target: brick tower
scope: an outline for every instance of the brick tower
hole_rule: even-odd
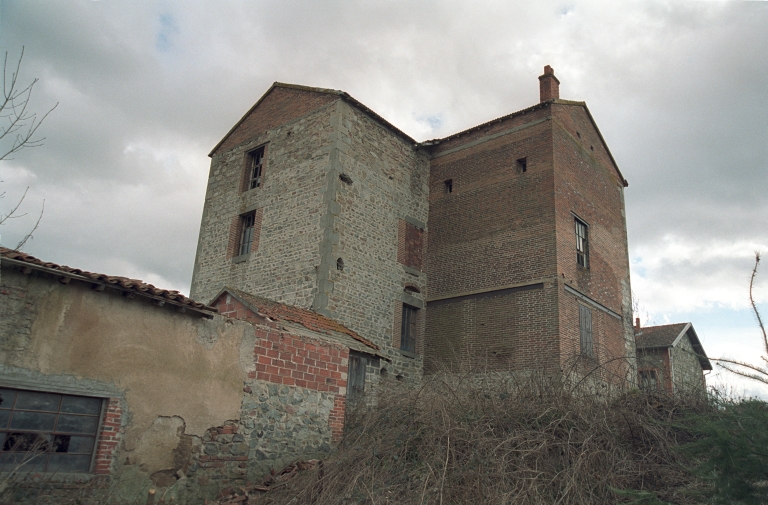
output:
[[[609,364],[608,373],[623,376],[631,372],[625,360],[615,358],[635,356],[632,330],[629,269],[623,190],[627,185],[584,102],[560,100],[559,82],[548,65],[539,80],[541,103],[440,140],[424,143],[430,154],[430,234],[427,261],[429,273],[425,369],[480,367],[522,369],[537,367],[554,370],[578,364]]]

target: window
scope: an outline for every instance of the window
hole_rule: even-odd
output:
[[[415,353],[416,324],[418,311],[418,308],[403,303],[402,310],[401,341],[400,349],[404,351]]]
[[[104,400],[97,398],[0,388],[0,471],[10,471],[22,465],[20,469],[24,471],[51,472],[89,472],[91,467]]]
[[[653,392],[657,390],[658,386],[657,378],[657,374],[656,370],[638,370],[639,385],[641,390],[647,392]]]
[[[449,179],[444,181],[444,188],[446,193],[452,193],[453,187],[453,183],[452,179]]]
[[[580,351],[583,356],[594,357],[592,323],[592,316],[591,309],[582,305],[579,305],[579,317],[580,339]]]
[[[575,217],[576,252],[577,250],[577,265],[583,268],[588,268],[588,256],[589,252],[588,243],[588,224]]]
[[[252,151],[247,154],[247,163],[248,182],[247,189],[253,189],[261,186],[264,156],[264,146]]]
[[[527,170],[527,158],[521,158],[516,161],[518,171],[521,172],[526,172]]]
[[[255,212],[244,215],[241,217],[242,221],[241,228],[241,235],[239,245],[239,255],[249,254],[251,251],[251,245],[252,245],[254,236]]]

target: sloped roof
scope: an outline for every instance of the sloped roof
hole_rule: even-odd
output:
[[[329,334],[333,332],[343,334],[375,350],[379,350],[379,347],[345,326],[334,320],[313,311],[277,302],[242,291],[234,288],[226,287],[215,297],[211,303],[215,303],[224,293],[230,293],[258,314],[276,320],[287,321],[299,324],[307,329],[317,332]]]
[[[209,157],[213,155],[217,150],[235,131],[275,88],[284,88],[316,93],[320,93],[337,96],[368,115],[383,126],[402,138],[415,146],[419,144],[415,140],[390,123],[367,106],[360,102],[344,91],[324,88],[306,86],[279,82],[274,82],[272,85],[259,99],[226,134],[209,153]]]
[[[712,366],[694,329],[691,323],[677,323],[671,324],[639,328],[635,328],[635,334],[636,346],[638,350],[643,349],[666,348],[675,347],[682,338],[683,335],[687,334],[691,343],[693,350],[697,354],[703,370],[712,370]]]
[[[62,283],[67,284],[72,279],[88,282],[101,289],[108,287],[150,298],[157,301],[201,312],[207,316],[211,316],[218,311],[214,308],[195,301],[182,294],[178,291],[161,289],[140,280],[123,277],[91,272],[50,262],[45,262],[35,257],[22,252],[13,250],[0,246],[0,258],[6,263],[18,266],[23,270],[32,269],[59,276]]]

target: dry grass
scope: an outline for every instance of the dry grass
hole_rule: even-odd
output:
[[[393,382],[378,390],[376,407],[361,406],[349,416],[350,427],[339,450],[316,470],[305,472],[282,487],[261,496],[256,504],[292,503],[325,505],[336,504],[548,504],[592,504],[628,502],[631,498],[615,490],[648,490],[664,501],[682,504],[699,502],[704,487],[685,470],[687,463],[675,447],[690,440],[684,431],[674,428],[672,423],[688,412],[704,412],[709,408],[704,398],[650,396],[631,390],[599,394],[584,384],[574,389],[573,381],[535,377],[521,378],[512,374],[446,375],[428,377],[419,387]]]

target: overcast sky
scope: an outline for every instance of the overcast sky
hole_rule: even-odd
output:
[[[441,137],[538,103],[538,77],[548,63],[561,81],[561,98],[586,101],[629,185],[626,194],[633,290],[647,324],[692,321],[709,355],[755,360],[762,353],[757,326],[748,303],[748,280],[756,249],[767,255],[755,291],[767,319],[768,313],[768,2],[448,1],[171,1],[44,1],[0,0],[0,47],[15,62],[25,47],[21,83],[39,78],[30,106],[40,114],[59,103],[40,130],[46,143],[0,163],[0,213],[7,213],[29,186],[22,209],[27,215],[0,226],[0,244],[13,247],[33,224],[44,200],[46,214],[25,251],[42,259],[92,271],[139,278],[161,287],[188,293],[210,159],[206,154],[274,81],[343,89],[417,140]],[[767,394],[747,384],[739,383],[748,393]]]

